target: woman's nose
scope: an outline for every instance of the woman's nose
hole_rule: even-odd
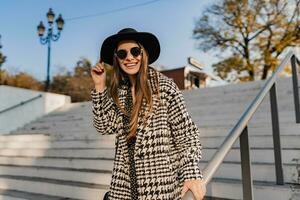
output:
[[[133,55],[129,52],[128,51],[126,58],[126,59],[130,60],[134,59]]]

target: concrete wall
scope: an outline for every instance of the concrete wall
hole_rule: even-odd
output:
[[[18,88],[9,86],[0,86],[0,112],[5,109],[18,104],[38,96],[38,95],[42,95],[41,97],[34,100],[30,102],[17,107],[13,109],[0,114],[0,134],[4,134],[17,129],[30,122],[66,104],[71,102],[71,98],[68,96],[51,93],[42,92],[25,89]]]

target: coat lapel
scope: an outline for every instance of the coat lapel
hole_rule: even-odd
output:
[[[138,121],[135,149],[137,153],[140,152],[140,148],[142,145],[143,139],[146,133],[150,127],[149,126],[151,125],[151,121],[155,113],[159,106],[160,100],[159,96],[156,92],[155,94],[152,94],[152,98],[153,104],[152,111],[150,114],[145,100],[143,100],[142,105],[141,111],[139,112]],[[130,89],[128,84],[125,84],[120,87],[119,91],[119,95],[120,101],[122,108],[125,108],[126,100],[128,98],[126,98],[129,92],[127,91]],[[156,71],[150,67],[149,70],[149,77],[148,82],[150,86],[152,91],[155,91],[156,89],[155,79],[157,78]],[[123,134],[122,134],[125,139],[127,135],[124,130]],[[146,120],[143,115],[148,112],[148,114]]]
[[[155,92],[155,93],[152,91],[156,91],[157,87],[156,85],[156,81],[155,81],[158,75],[157,75],[155,70],[150,67],[149,70],[149,78],[148,82],[151,88],[152,92],[152,101],[153,103],[152,112],[149,112],[149,110],[146,104],[146,103],[145,99],[142,104],[142,109],[140,113],[139,112],[138,123],[137,132],[136,145],[135,149],[137,153],[137,154],[141,153],[142,148],[140,147],[144,146],[142,144],[144,140],[144,137],[151,127],[151,121],[156,112],[158,108],[160,103],[160,99],[159,95]],[[148,115],[146,118],[143,116],[143,112],[144,113],[149,113]]]

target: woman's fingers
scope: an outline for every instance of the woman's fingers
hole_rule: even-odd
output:
[[[202,200],[206,192],[206,187],[204,183],[200,180],[187,180],[189,181],[185,181],[182,190],[182,194],[186,193],[186,192],[189,188],[193,194],[195,198],[195,200]]]
[[[92,68],[92,72],[94,72],[99,75],[103,73],[105,69],[104,66],[103,62],[101,63],[97,63],[95,67]]]
[[[197,200],[202,200],[204,196],[203,192],[201,189],[200,191],[198,187],[191,187],[191,190],[196,199]]]
[[[189,189],[188,187],[184,185],[182,190],[181,192],[181,196],[182,198]]]

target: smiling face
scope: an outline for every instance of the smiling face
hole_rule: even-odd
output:
[[[128,52],[127,53],[126,57],[122,59],[117,56],[117,59],[122,70],[129,75],[135,75],[139,72],[141,65],[142,56],[142,52],[138,55],[132,55],[132,53],[133,50],[138,50],[136,49],[131,50],[133,49],[131,48],[140,48],[138,44],[135,41],[131,40],[126,40],[120,42],[117,48],[117,52],[121,50],[125,50],[125,52],[123,51],[122,53]],[[133,53],[134,54],[136,54],[136,52]]]

